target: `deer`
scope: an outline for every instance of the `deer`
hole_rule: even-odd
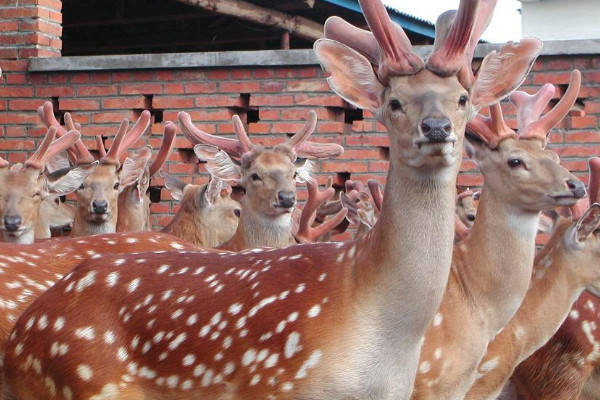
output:
[[[151,147],[143,147],[134,157],[127,157],[123,163],[121,174],[128,177],[126,182],[122,182],[122,189],[118,196],[118,208],[116,228],[116,232],[137,231],[151,231],[150,218],[150,200],[146,192],[149,186],[151,178],[157,174],[168,158],[172,150],[177,131],[176,125],[169,120],[165,124],[162,143],[156,158],[148,166],[152,153]],[[101,152],[102,158],[107,154]],[[98,149],[104,149],[99,144]]]
[[[0,227],[3,241],[15,244],[32,244],[35,239],[50,238],[49,220],[50,215],[44,215],[47,207],[42,205],[47,201],[52,201],[59,198],[54,196],[65,195],[76,190],[87,177],[94,172],[97,165],[93,164],[48,175],[44,173],[47,161],[54,156],[72,145],[75,141],[79,140],[80,132],[73,130],[65,133],[64,137],[56,140],[56,128],[49,128],[37,151],[22,164],[16,164],[10,167],[7,161],[0,158],[0,181],[3,189],[0,193]]]
[[[237,251],[249,248],[265,246],[272,247],[284,247],[298,243],[293,234],[293,224],[292,213],[296,204],[296,182],[306,182],[314,165],[310,160],[298,159],[298,156],[322,158],[337,156],[343,153],[343,148],[335,143],[322,144],[306,141],[316,128],[317,116],[311,109],[305,126],[285,142],[268,149],[251,142],[241,120],[237,115],[233,116],[233,124],[237,139],[219,137],[205,133],[193,125],[190,115],[180,111],[178,118],[182,131],[188,140],[196,144],[194,149],[199,159],[207,161],[206,168],[214,176],[245,188],[246,193],[242,201],[242,211],[236,232],[231,239],[218,248],[226,250]],[[233,161],[230,155],[239,159],[239,163]]]
[[[585,289],[595,296],[600,295],[600,269],[598,263],[600,252],[599,228],[600,222],[600,193],[589,190],[590,206],[582,215],[575,214],[574,220],[561,217],[547,245],[536,255],[531,283],[524,300],[514,317],[489,345],[487,351],[478,368],[478,378],[469,391],[465,399],[479,400],[497,398],[517,366],[551,339],[566,318],[580,330],[581,337],[588,347],[593,348],[581,328],[582,324],[588,326],[593,321],[585,317],[585,313],[571,307]],[[539,367],[529,364],[523,369],[527,372],[523,374],[517,373],[513,381],[528,394],[525,398],[572,399],[577,396],[585,379],[560,379],[563,369],[552,366],[553,375],[546,375],[544,385],[532,384],[525,378],[521,382],[520,377],[541,376]],[[545,357],[541,365],[550,366],[550,362],[562,364],[561,358],[573,365],[578,372],[585,368],[573,357]],[[600,170],[590,167],[590,182],[600,182]],[[585,352],[577,352],[577,359],[585,363],[586,357]],[[589,164],[600,166],[600,158],[591,158]],[[540,393],[547,393],[545,397],[534,393],[543,386]],[[550,346],[546,349],[551,352],[559,346]],[[577,340],[563,343],[577,344]],[[560,392],[553,392],[554,388],[560,388]],[[534,361],[539,361],[543,357],[537,357]]]
[[[325,27],[326,38],[316,41],[314,48],[333,90],[345,100],[372,112],[386,125],[390,139],[390,166],[379,221],[363,239],[339,243],[311,243],[272,249],[253,248],[236,253],[176,253],[124,255],[118,258],[106,255],[82,263],[42,295],[19,318],[7,344],[5,360],[7,382],[13,396],[24,399],[53,397],[53,392],[77,399],[106,398],[148,399],[173,398],[314,399],[318,398],[409,399],[418,365],[420,340],[434,317],[448,278],[454,234],[453,214],[462,142],[467,122],[477,108],[499,101],[521,84],[538,52],[528,42],[488,55],[475,78],[470,67],[472,51],[494,9],[485,2],[462,0],[457,15],[435,52],[425,61],[413,52],[403,30],[391,21],[381,1],[359,1],[372,34],[336,19]],[[182,296],[193,291],[194,299],[186,305],[161,300],[165,295]],[[69,346],[67,355],[56,357],[49,356],[53,344]],[[34,326],[41,317],[50,324],[40,335]],[[91,282],[80,291],[66,290],[80,282]],[[139,258],[147,259],[142,269],[130,267]],[[64,320],[61,330],[52,329],[55,322]],[[382,57],[367,59],[364,53]],[[493,79],[501,71],[503,79]],[[97,292],[105,294],[99,302]]]
[[[508,97],[517,109],[518,134],[506,125],[499,102],[490,106],[490,117],[479,115],[467,125],[467,154],[474,160],[484,177],[476,219],[469,235],[455,246],[449,279],[441,304],[432,323],[425,335],[412,399],[462,399],[476,378],[479,362],[485,354],[488,344],[514,315],[526,294],[529,285],[536,247],[535,240],[541,211],[561,206],[570,206],[586,195],[585,185],[560,164],[557,154],[546,148],[546,136],[567,114],[576,100],[581,81],[581,73],[576,70],[572,72],[570,85],[558,104],[544,115],[540,116],[554,94],[555,88],[550,84],[544,85],[534,96],[518,90]]]
[[[479,201],[480,192],[474,192],[468,188],[457,196],[456,211],[457,216],[461,221],[468,229],[472,228],[474,222],[476,218],[477,209]]]
[[[119,193],[121,189],[121,180],[125,181],[129,179],[118,169],[122,166],[119,157],[140,138],[149,125],[151,117],[149,111],[143,111],[133,127],[128,131],[128,119],[123,119],[111,146],[107,153],[99,158],[99,165],[77,190],[77,203],[71,236],[76,237],[115,232],[118,214],[117,202]],[[94,158],[80,139],[68,151],[69,157],[74,164],[79,166],[94,163]],[[38,115],[46,126],[55,128],[58,136],[64,135],[66,131],[55,118],[52,102],[45,102],[43,106],[38,108]],[[65,113],[65,123],[70,130],[77,127],[73,121],[70,114]],[[138,174],[134,170],[128,172]]]
[[[203,248],[210,247],[215,247],[222,244],[231,238],[236,231],[241,213],[241,205],[230,197],[231,189],[222,179],[212,176],[208,184],[200,185],[188,184],[172,175],[162,172],[166,187],[171,190],[171,196],[176,200],[181,200],[181,205],[173,219],[162,231]]]

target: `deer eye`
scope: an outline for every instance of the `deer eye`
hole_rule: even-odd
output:
[[[465,107],[469,100],[469,97],[466,95],[462,95],[459,100],[459,106],[464,107]]]
[[[239,209],[235,209],[234,211],[234,215],[239,218],[241,215],[241,210]]]
[[[399,100],[395,99],[390,99],[389,104],[392,111],[403,111],[402,105],[401,104]]]
[[[298,173],[296,172],[294,172],[293,177],[293,179],[296,179],[298,177]]]
[[[79,190],[83,190],[84,188],[84,184],[82,183],[78,189]]]
[[[39,191],[35,192],[32,196],[32,197],[36,197],[41,196],[41,192]]]
[[[261,181],[261,179],[257,173],[253,173],[251,176],[251,179],[254,181]]]
[[[116,182],[113,187],[114,190],[118,190],[120,186],[120,183],[118,182]]]
[[[524,165],[523,161],[517,158],[512,158],[507,161],[509,168],[514,169]]]

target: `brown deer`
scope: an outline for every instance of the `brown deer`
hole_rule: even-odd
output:
[[[344,24],[353,34],[338,35],[340,40],[378,55],[376,73],[367,58],[341,42],[328,39],[317,41],[314,48],[329,76],[330,85],[344,98],[375,113],[388,128],[390,139],[390,167],[380,217],[375,227],[360,241],[308,244],[276,249],[251,249],[235,254],[140,254],[120,257],[104,256],[84,263],[46,292],[20,317],[8,343],[5,356],[6,376],[13,395],[22,399],[45,399],[57,394],[79,399],[104,398],[145,399],[171,398],[252,399],[408,399],[418,365],[419,343],[438,306],[446,284],[452,254],[455,184],[460,162],[465,125],[475,109],[505,97],[522,82],[538,51],[525,45],[487,57],[475,80],[470,68],[472,49],[483,29],[478,19],[486,21],[492,10],[479,6],[479,1],[462,1],[456,18],[444,41],[425,64],[411,49],[403,30],[391,21],[381,1],[359,1],[374,35]],[[67,354],[51,357],[52,344],[69,346]],[[190,303],[166,301],[169,296],[192,296]],[[37,324],[40,319],[49,323],[40,336]],[[57,320],[65,323],[57,330],[53,328]],[[148,261],[133,268],[141,257]],[[329,23],[326,34],[333,34]]]
[[[468,229],[472,228],[474,222],[476,218],[477,209],[479,201],[480,192],[474,192],[469,189],[464,191],[457,196],[456,211],[457,216],[461,221]]]
[[[122,183],[121,191],[118,196],[118,211],[116,227],[116,232],[139,231],[147,231],[151,230],[150,219],[150,200],[146,192],[149,186],[151,178],[159,171],[166,161],[172,149],[177,131],[177,126],[168,120],[165,125],[162,143],[158,153],[154,161],[148,165],[150,159],[152,155],[151,148],[147,147],[139,151],[134,157],[128,158],[123,162],[121,173],[127,177],[127,181]]]
[[[526,399],[564,400],[577,398],[586,379],[593,368],[594,346],[589,339],[589,335],[595,338],[591,324],[598,320],[596,310],[590,310],[586,302],[592,297],[600,295],[600,241],[598,228],[600,224],[600,204],[592,204],[583,215],[573,221],[562,217],[550,240],[536,257],[531,284],[521,306],[511,321],[495,338],[489,345],[485,356],[479,365],[478,378],[465,397],[471,400],[496,399],[519,363],[526,359],[550,339],[566,319],[563,327],[576,328],[573,340],[555,340],[537,355],[526,361],[514,376],[513,381]],[[590,182],[600,182],[600,158],[590,159],[590,165],[596,164],[596,170],[590,167]],[[586,294],[580,298],[580,307],[570,308],[585,288],[594,295]],[[600,202],[600,193],[589,191],[590,203]],[[585,346],[574,351],[580,342]],[[555,351],[568,349],[573,350],[563,353]]]
[[[162,172],[166,187],[171,190],[171,194],[174,199],[181,201],[180,208],[172,220],[162,231],[203,248],[208,247],[215,247],[229,240],[236,231],[241,213],[241,205],[230,198],[231,188],[222,180],[213,176],[207,185],[196,185],[188,184],[171,175]]]
[[[303,182],[307,180],[313,166],[313,162],[302,159],[297,161],[297,156],[322,158],[336,156],[343,153],[343,148],[336,144],[319,144],[306,141],[316,127],[316,112],[310,111],[307,123],[302,129],[284,143],[278,145],[271,149],[252,144],[242,123],[238,116],[232,117],[237,139],[222,138],[202,132],[192,124],[189,114],[182,112],[178,116],[183,133],[191,142],[208,144],[198,144],[194,148],[198,157],[207,161],[206,168],[212,174],[222,179],[233,182],[244,188],[246,193],[242,201],[242,212],[238,227],[232,238],[219,248],[226,250],[238,251],[249,248],[266,246],[273,247],[284,247],[297,243],[292,231],[293,227],[292,213],[296,204],[296,181]],[[229,155],[240,159],[239,163],[233,161]]]
[[[51,216],[41,216],[40,211],[45,200],[52,196],[68,194],[78,188],[86,177],[93,173],[97,165],[93,164],[60,172],[51,176],[44,174],[47,160],[70,146],[79,139],[80,135],[78,131],[71,131],[65,134],[62,138],[55,141],[56,129],[50,127],[38,149],[24,164],[17,164],[10,167],[7,161],[0,158],[0,184],[3,188],[0,192],[0,226],[3,241],[12,243],[27,244],[33,243],[34,239],[49,238],[50,233],[47,219]]]
[[[585,185],[559,164],[559,158],[555,153],[545,148],[547,133],[566,116],[577,97],[581,80],[580,71],[574,71],[567,91],[559,103],[544,116],[540,116],[554,94],[554,86],[546,85],[535,95],[530,96],[523,92],[515,92],[510,97],[517,110],[518,135],[505,124],[499,103],[490,106],[490,117],[479,116],[467,125],[467,153],[477,164],[485,179],[483,185],[476,219],[470,234],[455,247],[449,280],[439,309],[424,339],[413,399],[462,399],[476,378],[478,366],[490,341],[512,318],[527,293],[534,259],[539,215],[542,210],[572,205],[586,194]]]
[[[99,159],[100,164],[93,173],[89,175],[77,191],[77,206],[71,236],[76,237],[115,232],[118,214],[117,201],[121,186],[120,181],[128,178],[118,171],[121,165],[120,156],[140,138],[150,123],[150,115],[149,111],[143,111],[134,126],[129,131],[127,118],[123,120],[108,152]],[[52,103],[46,102],[38,110],[38,115],[47,127],[55,127],[58,136],[63,135],[66,131],[55,118]],[[77,165],[85,165],[93,162],[94,158],[80,139],[69,151],[70,158]],[[74,129],[76,126],[72,120],[70,114],[66,112],[65,121],[69,129]]]

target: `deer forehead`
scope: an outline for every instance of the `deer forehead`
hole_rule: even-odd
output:
[[[391,79],[387,90],[388,96],[406,100],[415,103],[438,100],[457,100],[463,94],[468,94],[455,76],[447,77],[441,77],[432,73],[427,70],[423,70],[417,74],[406,76],[395,77]]]
[[[91,182],[103,183],[108,184],[112,184],[118,179],[117,168],[116,166],[108,164],[103,165],[99,165],[92,174],[90,174],[86,180],[86,183]]]
[[[36,170],[35,173],[23,172],[10,173],[10,174],[6,176],[3,186],[3,194],[19,195],[23,196],[24,195],[29,194],[29,192],[37,191],[41,187],[39,178],[39,174]]]
[[[253,162],[248,170],[250,172],[258,171],[267,174],[281,173],[286,174],[295,172],[296,167],[288,155],[280,152],[272,151],[266,151],[259,155]]]

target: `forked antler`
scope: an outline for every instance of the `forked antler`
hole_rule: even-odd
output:
[[[298,231],[295,236],[298,241],[302,243],[312,243],[319,237],[323,235],[338,225],[345,218],[348,211],[346,208],[343,208],[331,218],[316,227],[312,226],[315,220],[317,209],[326,201],[332,198],[335,194],[335,189],[330,187],[320,191],[316,180],[311,178],[307,181],[308,197],[301,214]]]
[[[150,111],[144,110],[134,125],[130,130],[127,130],[129,122],[127,119],[123,119],[121,123],[118,131],[106,155],[100,159],[100,163],[103,164],[120,165],[120,156],[138,140],[143,134],[149,125],[151,117]]]
[[[509,127],[504,120],[500,104],[496,103],[489,106],[490,116],[488,117],[478,114],[474,119],[467,123],[466,131],[472,134],[474,134],[488,145],[492,149],[496,148],[501,141],[507,138],[512,138],[516,136],[516,132]]]
[[[237,139],[224,138],[204,132],[194,126],[188,113],[184,112],[179,112],[178,117],[182,131],[188,140],[197,144],[208,144],[218,147],[232,156],[240,158],[247,153],[258,147],[252,144],[240,118],[236,114],[232,118]],[[310,110],[307,121],[304,127],[284,143],[277,145],[287,148],[292,151],[294,156],[322,158],[336,156],[343,153],[343,147],[336,144],[327,143],[327,144],[316,143],[307,141],[308,137],[313,133],[316,126],[317,116],[315,110]]]
[[[80,139],[80,132],[73,130],[66,132],[63,136],[56,140],[53,139],[56,137],[57,132],[56,128],[53,126],[48,129],[46,136],[34,154],[29,159],[24,162],[24,166],[36,169],[43,171],[45,168],[45,164],[47,160],[53,157],[57,154],[67,149]]]
[[[536,94],[530,95],[521,91],[514,92],[510,97],[510,101],[514,104],[517,110],[517,118],[519,138],[528,139],[535,138],[541,140],[544,147],[546,144],[546,139],[551,130],[566,116],[576,100],[580,89],[581,81],[581,74],[579,70],[573,70],[571,74],[570,82],[567,90],[559,102],[550,111],[540,118],[541,114],[551,99],[554,93],[554,87],[548,84],[544,85]]]

